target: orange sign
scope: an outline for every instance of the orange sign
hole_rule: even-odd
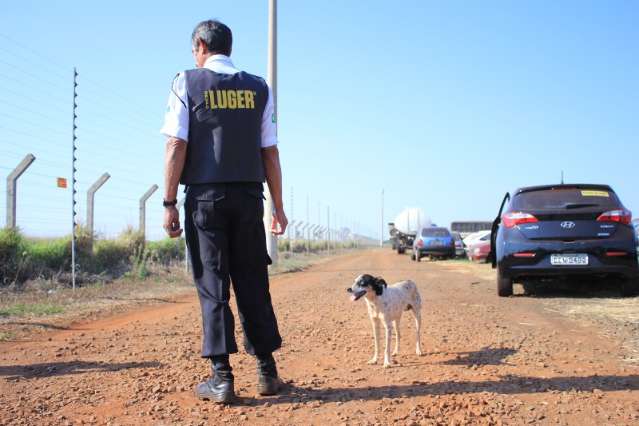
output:
[[[62,188],[67,188],[67,179],[65,178],[57,178],[57,187]]]

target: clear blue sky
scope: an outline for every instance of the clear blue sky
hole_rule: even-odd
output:
[[[632,1],[475,1],[384,1],[316,2],[279,0],[279,135],[284,174],[285,200],[290,217],[306,218],[306,196],[310,194],[310,219],[317,222],[319,200],[325,224],[327,203],[345,226],[359,221],[361,231],[379,236],[380,191],[385,188],[387,222],[406,206],[420,206],[440,225],[463,219],[492,220],[504,193],[518,186],[558,182],[562,168],[569,182],[611,183],[627,206],[639,213],[636,164],[639,157],[637,103],[639,96],[639,3]],[[60,235],[69,231],[69,190],[56,189],[53,176],[70,176],[71,68],[79,69],[79,211],[84,219],[86,188],[105,170],[113,175],[96,197],[96,230],[111,236],[129,224],[137,226],[137,199],[153,182],[162,186],[163,137],[159,134],[170,83],[176,72],[192,67],[189,37],[197,21],[215,16],[231,26],[235,40],[232,58],[238,67],[263,76],[266,72],[267,0],[191,3],[184,12],[177,1],[48,2],[28,0],[4,4],[0,21],[0,174],[3,178],[27,151],[38,158],[19,183],[18,223],[29,235]],[[149,202],[147,229],[150,238],[161,238],[161,190]],[[5,188],[1,188],[0,214],[5,215]],[[295,195],[293,215],[290,204],[291,186]]]

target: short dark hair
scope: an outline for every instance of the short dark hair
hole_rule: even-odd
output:
[[[206,20],[197,24],[192,34],[192,43],[194,47],[198,47],[198,41],[201,40],[205,43],[209,52],[223,54],[229,56],[231,52],[232,42],[232,33],[229,27],[217,20]]]

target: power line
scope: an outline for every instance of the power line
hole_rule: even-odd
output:
[[[39,76],[21,67],[6,61],[0,59],[0,63],[4,64],[18,71],[20,71],[21,75],[31,76],[35,80],[36,80],[40,83],[46,83],[50,85],[59,87],[65,90],[69,89],[61,84],[61,83],[46,79]]]
[[[3,86],[1,90],[6,91],[13,93],[13,94],[22,98],[31,100],[33,102],[40,103],[42,100],[42,98],[38,99],[20,92],[16,91],[9,87]],[[56,104],[69,106],[68,102],[57,99],[49,93],[40,89],[38,93],[45,93],[46,95],[47,104],[55,103]],[[20,80],[2,73],[0,73],[0,77],[11,80],[17,83],[21,86],[25,84]]]
[[[3,116],[14,119],[15,120],[22,121],[26,123],[37,127],[41,129],[46,130],[49,132],[56,133],[66,136],[66,132],[62,132],[61,130],[52,128],[47,126],[42,126],[41,123],[36,123],[18,116],[11,115],[4,112],[0,112],[0,115]],[[19,108],[28,112],[36,113],[35,111],[27,110],[29,109]]]
[[[33,59],[31,59],[27,57],[17,53],[0,45],[0,50],[16,57],[19,59],[24,59],[22,60],[33,62],[37,62]],[[65,75],[63,75],[61,71],[50,71],[55,73],[64,78],[68,77]],[[6,38],[7,37],[1,34],[0,33],[0,37]],[[43,64],[41,63],[38,65],[40,66]]]

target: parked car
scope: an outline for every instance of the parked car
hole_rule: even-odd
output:
[[[499,297],[513,294],[513,281],[524,282],[529,279],[556,277],[592,277],[615,278],[620,281],[623,295],[633,295],[639,290],[637,252],[634,229],[631,225],[631,212],[626,209],[614,191],[608,185],[561,185],[527,187],[516,190],[512,198],[506,194],[493,225],[493,235],[491,239],[491,259],[497,271],[497,288]]]
[[[491,233],[490,229],[486,231],[480,231],[467,235],[463,240],[466,249],[466,253],[468,256],[468,248],[478,240],[488,237],[489,238],[491,234]]]
[[[487,261],[490,253],[491,247],[491,236],[490,232],[483,234],[480,238],[473,239],[467,247],[466,253],[468,258],[472,261]]]
[[[462,238],[460,233],[458,232],[451,232],[452,237],[454,238],[455,248],[455,257],[465,257],[466,255],[465,245]]]
[[[413,249],[412,260],[420,261],[422,257],[426,256],[442,258],[451,258],[455,256],[455,244],[454,239],[448,229],[439,227],[424,227],[417,235],[413,244]]]

